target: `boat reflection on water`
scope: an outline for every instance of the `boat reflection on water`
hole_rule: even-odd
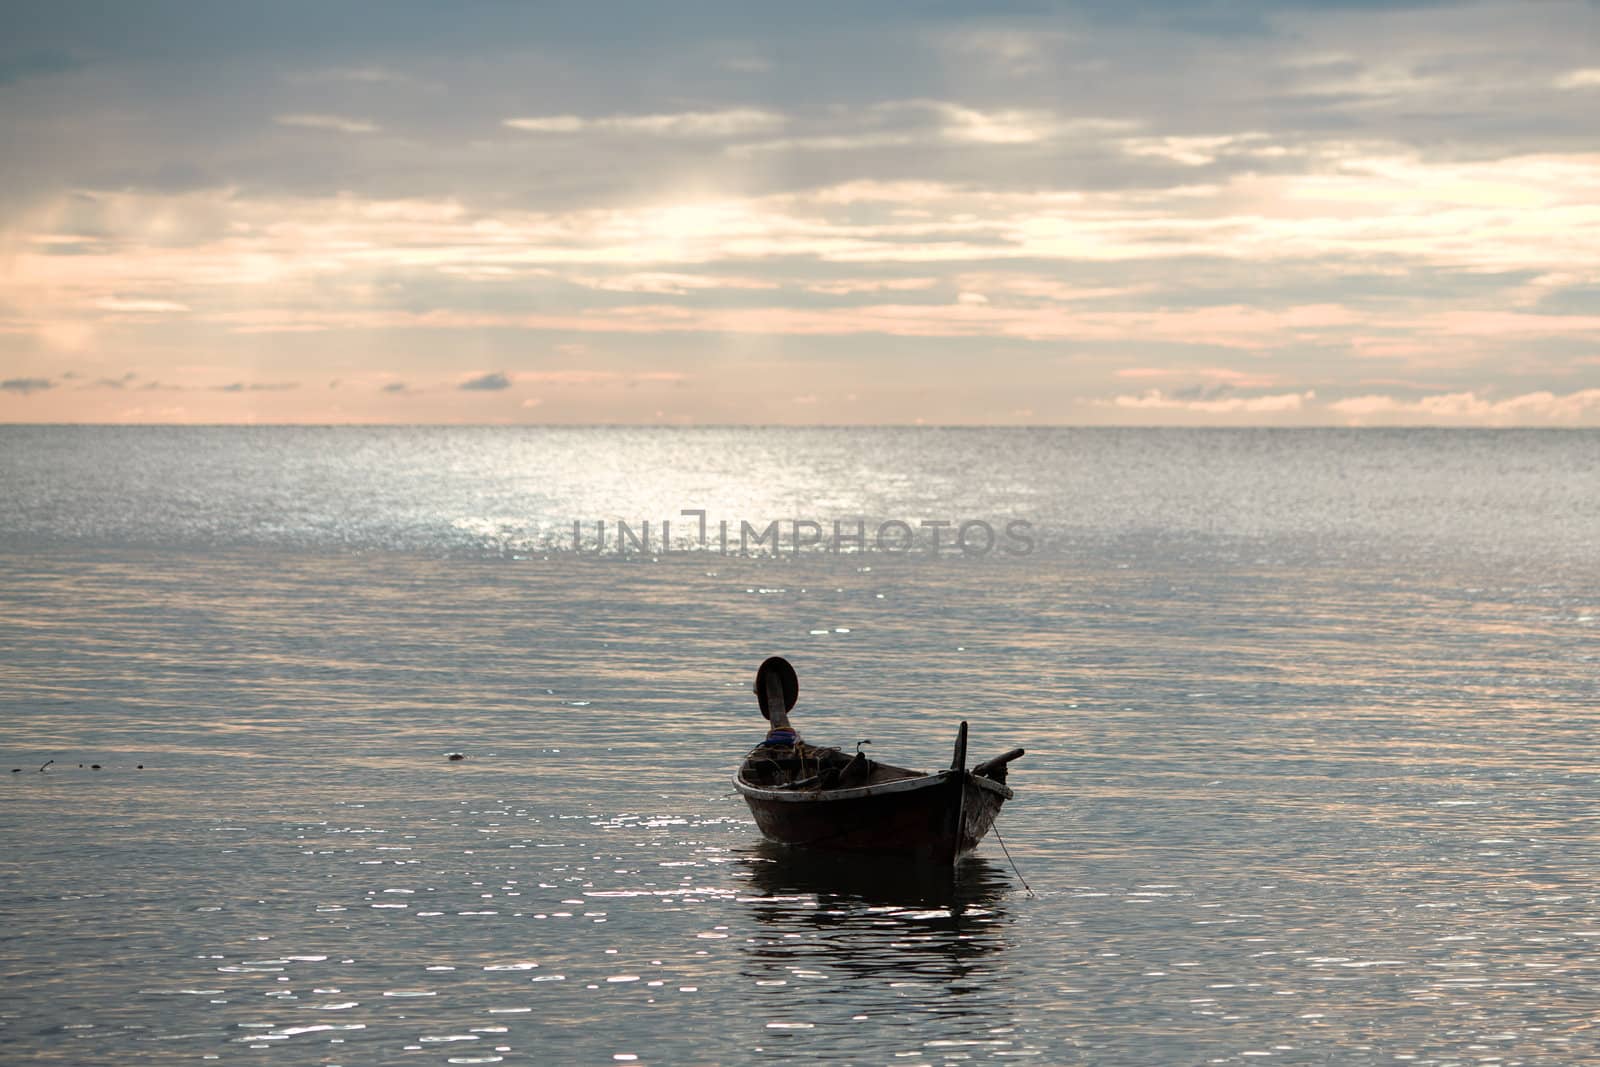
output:
[[[763,903],[784,912],[805,897],[810,915],[849,921],[853,915],[870,913],[879,927],[883,918],[902,912],[915,915],[920,929],[942,918],[944,927],[954,929],[965,924],[999,921],[998,906],[1012,885],[1001,867],[988,859],[969,855],[953,866],[908,864],[903,858],[884,858],[801,849],[764,841],[752,846],[744,862],[753,891],[764,899],[756,902],[761,912]]]
[[[956,865],[919,869],[904,862],[827,855],[765,842],[752,848],[743,861],[750,889],[740,896],[754,922],[743,940],[748,961],[743,973],[782,1007],[783,1018],[804,1017],[809,1025],[859,1027],[868,1020],[891,1023],[890,1031],[878,1032],[877,1039],[892,1042],[876,1050],[887,1057],[908,1047],[902,1043],[928,1022],[942,1038],[967,1037],[975,1044],[1009,1046],[1012,1040],[993,1030],[1006,1022],[1010,988],[999,959],[1007,945],[1005,898],[1012,886],[1000,865],[970,855]]]

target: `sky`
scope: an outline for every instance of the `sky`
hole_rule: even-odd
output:
[[[240,4],[0,2],[0,422],[296,423],[1600,426],[1600,3],[1548,0],[1490,3],[1231,0],[844,4],[369,2]]]

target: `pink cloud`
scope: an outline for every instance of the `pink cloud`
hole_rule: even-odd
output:
[[[1511,424],[1523,422],[1546,423],[1571,423],[1600,415],[1600,389],[1585,389],[1561,396],[1545,390],[1532,392],[1496,401],[1472,391],[1435,394],[1407,401],[1382,393],[1347,398],[1328,404],[1329,410],[1359,419],[1377,416],[1421,417],[1429,421],[1471,421],[1476,423]]]

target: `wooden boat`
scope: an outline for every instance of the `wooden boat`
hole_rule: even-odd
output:
[[[969,769],[966,764],[968,723],[960,724],[950,768],[930,773],[874,762],[858,750],[852,757],[837,749],[808,746],[794,734],[786,716],[798,697],[798,684],[792,667],[780,657],[771,657],[758,671],[756,691],[763,713],[773,724],[767,740],[748,755],[734,777],[735,788],[744,796],[763,835],[775,841],[810,848],[900,856],[921,863],[947,865],[975,847],[992,826],[1004,802],[1015,794],[1006,784],[1008,764],[1025,753],[1020,747]]]

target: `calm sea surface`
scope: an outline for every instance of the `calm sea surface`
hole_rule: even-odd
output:
[[[1600,431],[636,430],[0,427],[0,1060],[22,1064],[744,1064],[1579,1064],[1600,1058]],[[761,658],[778,652],[799,669],[801,732],[910,766],[943,766],[960,719],[971,720],[975,759],[1024,745],[999,826],[1017,871],[992,835],[949,885],[874,866],[843,870],[762,844],[728,777],[763,726],[747,688]]]

